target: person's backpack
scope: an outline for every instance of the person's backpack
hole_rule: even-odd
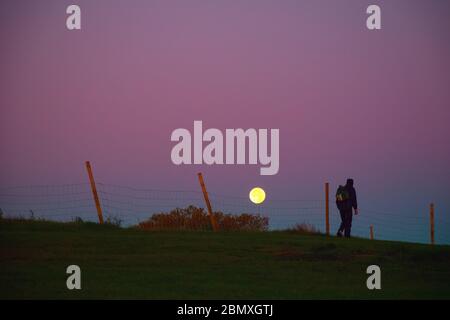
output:
[[[336,201],[339,203],[343,203],[343,202],[348,200],[350,197],[348,190],[344,186],[340,185],[339,186],[336,192]]]

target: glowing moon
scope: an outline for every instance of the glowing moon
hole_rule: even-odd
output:
[[[264,201],[266,196],[265,192],[262,188],[258,187],[256,187],[252,189],[249,194],[249,197],[252,202],[256,204],[260,204]]]

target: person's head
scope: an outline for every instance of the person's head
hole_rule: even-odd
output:
[[[354,182],[353,179],[349,178],[350,179],[347,179],[346,185],[350,187],[353,187]]]

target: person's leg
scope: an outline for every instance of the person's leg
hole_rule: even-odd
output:
[[[347,211],[346,210],[345,217],[345,237],[349,237],[348,238],[351,236],[352,218],[352,211],[351,209]]]
[[[344,212],[343,210],[339,210],[339,211],[341,218],[341,223],[339,228],[337,232],[338,237],[339,236],[342,236],[342,232],[344,231],[345,227],[345,217]]]
[[[350,209],[349,214],[349,221],[348,226],[349,230],[348,233],[349,237],[350,237],[352,225],[353,212],[352,209]]]

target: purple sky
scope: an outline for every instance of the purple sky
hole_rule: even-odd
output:
[[[450,208],[450,80],[449,1],[263,1],[166,1],[7,1],[0,3],[0,34],[2,46],[0,57],[0,182],[1,186],[87,182],[84,161],[90,159],[97,180],[116,184],[174,189],[198,189],[195,172],[202,171],[211,192],[246,196],[251,186],[261,185],[272,198],[322,198],[323,182],[329,181],[333,188],[350,176],[354,178],[362,207],[408,213],[425,210],[430,201],[435,201],[437,213],[448,216]],[[203,120],[204,128],[280,128],[280,170],[277,176],[259,176],[259,166],[174,166],[170,159],[170,133],[177,128],[192,128],[193,120]],[[370,31],[365,28],[366,6],[379,3],[382,10],[382,31]],[[82,12],[82,31],[67,31],[65,24],[67,6],[73,3],[80,5]]]

